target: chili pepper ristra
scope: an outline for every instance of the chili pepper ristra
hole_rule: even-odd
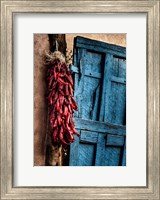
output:
[[[74,122],[73,117],[74,110],[78,110],[78,108],[75,100],[73,96],[73,80],[71,74],[71,72],[69,68],[65,62],[65,58],[61,52],[57,51],[56,51],[51,54],[47,54],[47,62],[49,63],[49,67],[47,71],[47,85],[48,91],[47,100],[48,104],[49,124],[49,130],[52,137],[53,142],[66,145],[71,143],[74,142],[74,134],[78,136],[80,136],[78,132],[76,131]]]

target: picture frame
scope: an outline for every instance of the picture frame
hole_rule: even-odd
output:
[[[1,199],[160,199],[160,185],[159,181],[160,177],[159,170],[160,169],[159,162],[159,91],[159,56],[160,42],[159,37],[160,33],[159,28],[160,23],[159,20],[159,0],[155,1],[133,1],[135,0],[127,1],[79,1],[5,1],[1,0],[1,80]],[[14,175],[13,170],[13,147],[14,137],[13,133],[14,115],[14,110],[13,75],[13,25],[14,27],[13,21],[14,13],[103,13],[146,13],[147,17],[147,185],[144,187],[66,187],[14,187],[13,182]]]

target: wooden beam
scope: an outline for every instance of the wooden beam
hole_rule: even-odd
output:
[[[77,129],[79,129],[83,130],[96,132],[101,133],[108,133],[116,135],[124,135],[122,136],[126,135],[126,127],[124,126],[113,124],[107,123],[109,122],[104,122],[89,120],[87,120],[79,118],[74,118],[75,122],[75,125]]]

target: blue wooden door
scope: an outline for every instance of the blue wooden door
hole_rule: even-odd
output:
[[[74,95],[78,105],[78,111],[74,113],[74,117],[77,131],[80,133],[80,138],[76,137],[76,141],[70,146],[70,160],[69,162],[70,166],[126,166],[126,90],[126,48],[118,46],[81,37],[76,37],[74,41],[74,66],[72,66],[72,70],[74,73],[74,86],[75,90]]]

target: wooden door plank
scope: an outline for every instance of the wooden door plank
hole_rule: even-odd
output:
[[[124,59],[120,58],[114,58],[116,61],[118,65],[118,74],[116,70],[114,71],[113,69],[113,74],[112,78],[116,76],[117,76],[118,82],[114,81],[116,80],[111,79],[111,98],[112,100],[111,105],[113,108],[111,115],[111,122],[113,123],[120,124],[124,125],[125,119],[124,121],[125,116],[126,106],[126,85],[124,81],[123,83],[122,80],[123,78],[125,82],[126,77],[126,65],[125,67],[126,62]]]
[[[96,53],[91,52],[87,50],[85,55],[85,59],[82,67],[86,68],[85,69],[84,75],[85,73],[84,81],[83,98],[83,105],[82,118],[85,119],[92,119],[93,116],[97,121],[96,115],[97,116],[98,109],[98,105],[99,95],[100,90],[98,90],[98,86],[100,85],[100,78],[96,77],[94,77],[94,73],[96,76],[99,72],[100,75],[102,70],[101,71],[102,54]],[[89,75],[91,76],[88,76]]]
[[[121,148],[115,147],[106,147],[105,156],[105,166],[119,166],[119,162],[120,158]]]
[[[111,82],[111,97],[110,106],[114,107],[113,108],[110,112],[110,121],[113,123],[123,125],[124,121],[126,106],[126,85],[124,84],[119,83]]]
[[[74,48],[73,61],[74,66],[76,66],[74,70],[74,73],[76,69],[79,73],[78,64],[78,49]],[[78,90],[79,75],[80,74],[75,73],[73,74],[74,82],[74,89]],[[75,117],[78,117],[79,115],[79,111],[75,111],[74,114]],[[77,103],[78,103],[78,98],[75,97],[75,93],[74,91],[74,96]],[[73,70],[72,67],[71,70]]]
[[[81,130],[80,142],[84,142],[96,144],[98,139],[98,133],[97,132],[93,132],[85,131]]]
[[[91,114],[91,119],[95,121],[98,120],[99,110],[99,108],[100,104],[99,106],[100,94],[100,82],[95,90],[95,92],[93,94],[93,102]]]
[[[75,40],[75,47],[78,48],[84,48],[88,49],[92,51],[107,53],[111,53],[113,55],[120,56],[125,58],[126,56],[126,48],[120,46],[107,43],[89,39],[81,37],[76,37]]]
[[[96,115],[98,108],[98,104],[99,103],[95,104],[94,100],[96,97],[98,101],[99,94],[99,90],[98,89],[96,93],[96,90],[99,85],[99,79],[88,77],[84,77],[84,87],[82,95],[83,95],[82,104],[83,105],[82,110],[82,118],[85,119],[92,119],[93,109],[94,107],[94,111]],[[97,95],[97,97],[94,96]]]
[[[118,77],[125,78],[126,80],[126,59],[122,58],[119,58],[119,73]]]
[[[98,138],[96,150],[96,151],[95,166],[105,166],[105,135],[100,133],[99,133]]]
[[[75,135],[74,138],[75,138],[75,142],[73,142],[70,146],[70,154],[69,165],[72,166],[79,166],[79,137]],[[79,133],[80,133],[80,129],[76,129]]]
[[[91,131],[95,132],[108,133],[118,135],[124,135],[126,134],[126,130],[125,126],[111,124],[111,123],[95,121],[91,120],[86,120],[79,118],[74,118],[76,128],[78,129]]]
[[[125,142],[123,151],[122,162],[122,166],[126,166],[126,140],[125,138]]]
[[[77,117],[81,118],[82,116],[82,99],[83,99],[82,95],[84,87],[84,76],[85,68],[83,67],[84,65],[85,60],[84,62],[84,60],[86,52],[86,50],[84,49],[77,49],[78,53],[77,60],[76,59],[75,63],[78,64],[79,71],[78,75],[76,72],[75,75],[75,83],[74,88],[76,88],[75,92],[74,93],[74,97],[77,103],[78,107],[78,111],[74,113],[74,116]]]
[[[112,146],[123,147],[124,143],[124,136],[117,136],[108,134],[106,140],[106,145],[108,146]]]
[[[105,58],[104,69],[104,73],[102,89],[102,95],[101,104],[99,120],[102,121],[106,121],[104,122],[108,121],[109,123],[110,112],[110,108],[111,110],[109,103],[110,99],[111,87],[111,76],[113,61],[113,55],[109,54],[106,54]]]
[[[112,76],[118,77],[119,71],[119,60],[118,62],[119,59],[117,57],[113,56],[113,60],[112,71]]]
[[[79,146],[79,166],[94,166],[95,164],[95,146],[94,144],[86,143],[81,143]]]
[[[80,67],[79,74],[79,78],[78,89],[76,90],[74,95],[77,101],[78,107],[79,108],[78,115],[79,116],[75,115],[75,117],[83,118],[84,119],[90,119],[95,118],[93,119],[97,120],[97,114],[99,106],[99,102],[100,88],[99,89],[101,75],[101,71],[100,67],[102,56],[101,54],[94,53],[83,50],[81,53],[82,58],[81,56],[79,63],[79,69]],[[93,60],[95,62],[90,62]]]
[[[126,84],[126,79],[124,78],[113,76],[111,77],[111,81],[117,83]]]
[[[125,118],[126,100],[126,91],[125,78],[126,72],[121,72],[125,70],[124,62],[125,63],[123,59],[115,57],[112,57],[112,61],[110,65],[106,62],[106,66],[104,67],[110,67],[108,74],[106,74],[106,80],[108,80],[107,84],[106,85],[108,93],[106,97],[104,115],[104,121],[106,120],[110,122],[110,123],[119,124],[123,125],[125,121],[124,118]],[[122,59],[123,61],[123,62],[121,61]],[[121,77],[118,76],[121,75]]]

